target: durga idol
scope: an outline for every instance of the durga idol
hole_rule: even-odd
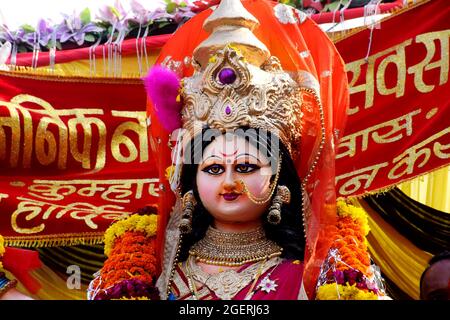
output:
[[[160,299],[220,299],[231,300],[314,299],[318,279],[334,239],[329,227],[336,225],[337,216],[334,182],[335,147],[343,129],[348,101],[348,85],[343,63],[331,41],[304,13],[286,5],[263,0],[222,0],[218,6],[200,13],[180,28],[163,48],[156,64],[144,80],[148,94],[148,109],[153,151],[160,169],[161,193],[157,209],[157,223],[151,228],[139,228],[140,222],[133,223],[134,231],[156,237],[150,248],[132,253],[134,257],[154,256],[151,272],[155,291]],[[149,257],[143,259],[127,272],[136,273],[144,283]],[[110,268],[99,275],[107,283]],[[136,236],[140,244],[145,244],[146,239]],[[117,239],[122,233],[116,229],[114,235]],[[128,283],[131,289],[142,288]],[[97,284],[97,288],[108,289]]]

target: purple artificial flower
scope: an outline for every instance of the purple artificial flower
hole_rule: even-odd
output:
[[[119,0],[116,0],[114,6],[105,5],[99,9],[99,15],[97,15],[97,18],[110,24],[114,26],[117,31],[121,32],[125,32],[128,28],[128,21],[130,20],[129,13],[130,10],[126,10]]]
[[[345,284],[345,277],[344,272],[340,270],[335,270],[337,271],[333,272],[333,275],[337,284],[341,284],[341,285]]]
[[[107,5],[103,6],[99,9],[99,15],[96,17],[102,21],[108,22],[108,23],[112,24],[116,23],[119,19],[114,13],[114,7],[113,7]]]
[[[364,281],[362,282],[358,282],[356,283],[356,287],[359,289],[367,289],[366,283]]]
[[[71,15],[63,14],[64,20],[57,28],[58,37],[61,43],[65,43],[69,40],[73,40],[80,46],[84,44],[85,38],[88,33],[100,33],[104,30],[93,23],[94,22],[83,23],[81,19],[80,15],[75,12]]]
[[[359,271],[358,271],[354,269],[344,270],[346,281],[347,282],[351,285],[355,284],[357,281],[359,275]]]
[[[51,42],[56,42],[56,29],[50,25],[50,22],[44,19],[40,19],[37,24],[37,28],[33,30],[25,30],[23,26],[21,29],[24,33],[22,37],[23,41],[31,46],[35,46],[38,41],[40,46],[44,47],[48,47],[53,44],[55,44]]]
[[[171,2],[175,3],[180,6],[181,5],[183,4],[187,7],[193,7],[195,1],[189,0],[172,0]]]
[[[130,5],[131,11],[134,16],[130,19],[140,24],[144,25],[154,20],[158,20],[169,17],[168,16],[165,9],[166,4],[163,0],[159,0],[149,1],[143,3],[138,0],[131,0]]]
[[[120,285],[115,285],[114,287],[109,290],[108,291],[108,295],[109,293],[110,297],[119,298],[122,296],[122,286]]]
[[[55,39],[54,33],[56,33],[56,30],[51,26],[50,26],[49,22],[43,19],[41,19],[38,21],[36,33],[38,34],[39,44],[45,47],[47,47],[49,43],[52,39],[52,35]]]
[[[136,285],[133,280],[125,280],[125,284],[126,292],[131,296],[133,296],[135,293],[135,285]]]
[[[196,13],[192,10],[196,8],[196,7],[192,1],[176,0],[171,0],[167,5],[166,9],[168,13],[168,17],[173,20],[177,24],[189,19],[196,15]]]
[[[179,23],[183,21],[191,18],[197,14],[190,10],[190,8],[186,8],[180,7],[182,8],[178,8],[178,9],[173,17],[174,21],[177,23]]]
[[[17,44],[24,43],[28,43],[26,37],[27,32],[21,27],[16,31],[12,31],[4,24],[0,26],[0,40],[5,41],[7,41],[13,44],[13,43]],[[32,42],[28,44],[32,45]]]
[[[101,290],[94,298],[94,300],[105,300],[125,298],[131,298],[146,297],[152,300],[159,300],[159,293],[157,288],[153,284],[134,278],[132,279],[124,280],[116,284],[112,287],[105,290]]]

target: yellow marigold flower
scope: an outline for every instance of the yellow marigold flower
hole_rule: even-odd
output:
[[[355,300],[378,300],[378,296],[372,292],[368,292],[361,290],[359,290],[355,296]]]
[[[341,286],[337,284],[326,284],[319,287],[316,295],[316,299],[319,300],[338,300],[339,295],[338,294],[340,290],[342,294],[342,289],[340,288]]]
[[[319,287],[317,293],[316,298],[319,300],[378,300],[378,296],[374,293],[362,290],[356,287],[356,285],[339,285],[335,283],[326,284]]]
[[[104,240],[105,246],[104,251],[106,256],[110,256],[109,255],[114,245],[115,239],[121,236],[128,231],[139,231],[144,233],[148,237],[152,237],[156,235],[157,225],[157,215],[151,214],[153,215],[133,215],[124,220],[118,221],[111,225],[106,231],[104,235]]]
[[[370,229],[368,224],[368,220],[366,212],[361,208],[359,208],[350,204],[348,204],[344,201],[342,200],[338,200],[337,203],[337,213],[339,217],[344,218],[349,217],[353,220],[358,222],[360,225],[364,235],[366,235],[369,233]]]

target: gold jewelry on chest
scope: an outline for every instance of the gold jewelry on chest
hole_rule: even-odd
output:
[[[241,266],[247,263],[267,260],[277,256],[281,256],[282,248],[274,242],[266,238],[264,229],[261,227],[250,232],[238,233],[223,232],[211,227],[210,226],[206,233],[205,237],[192,246],[189,252],[191,256],[195,257],[197,261],[208,264],[223,266]]]
[[[280,263],[281,258],[275,257],[266,261],[255,263],[239,272],[231,269],[220,272],[216,274],[208,274],[197,264],[194,257],[190,256],[185,264],[190,287],[196,293],[196,287],[194,280],[203,284],[219,298],[223,300],[230,300],[253,281],[258,281],[260,275],[261,275]]]

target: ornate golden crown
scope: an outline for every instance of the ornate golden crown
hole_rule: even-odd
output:
[[[270,54],[265,45],[256,38],[252,31],[258,24],[257,20],[245,9],[239,0],[222,0],[219,6],[204,23],[204,29],[213,33],[194,51],[194,75],[182,80],[182,96],[184,103],[182,114],[183,127],[195,135],[206,127],[225,131],[245,127],[263,129],[276,134],[291,153],[299,142],[301,130],[300,122],[301,118],[302,91],[298,83],[292,79],[288,73],[283,71],[279,60]]]

